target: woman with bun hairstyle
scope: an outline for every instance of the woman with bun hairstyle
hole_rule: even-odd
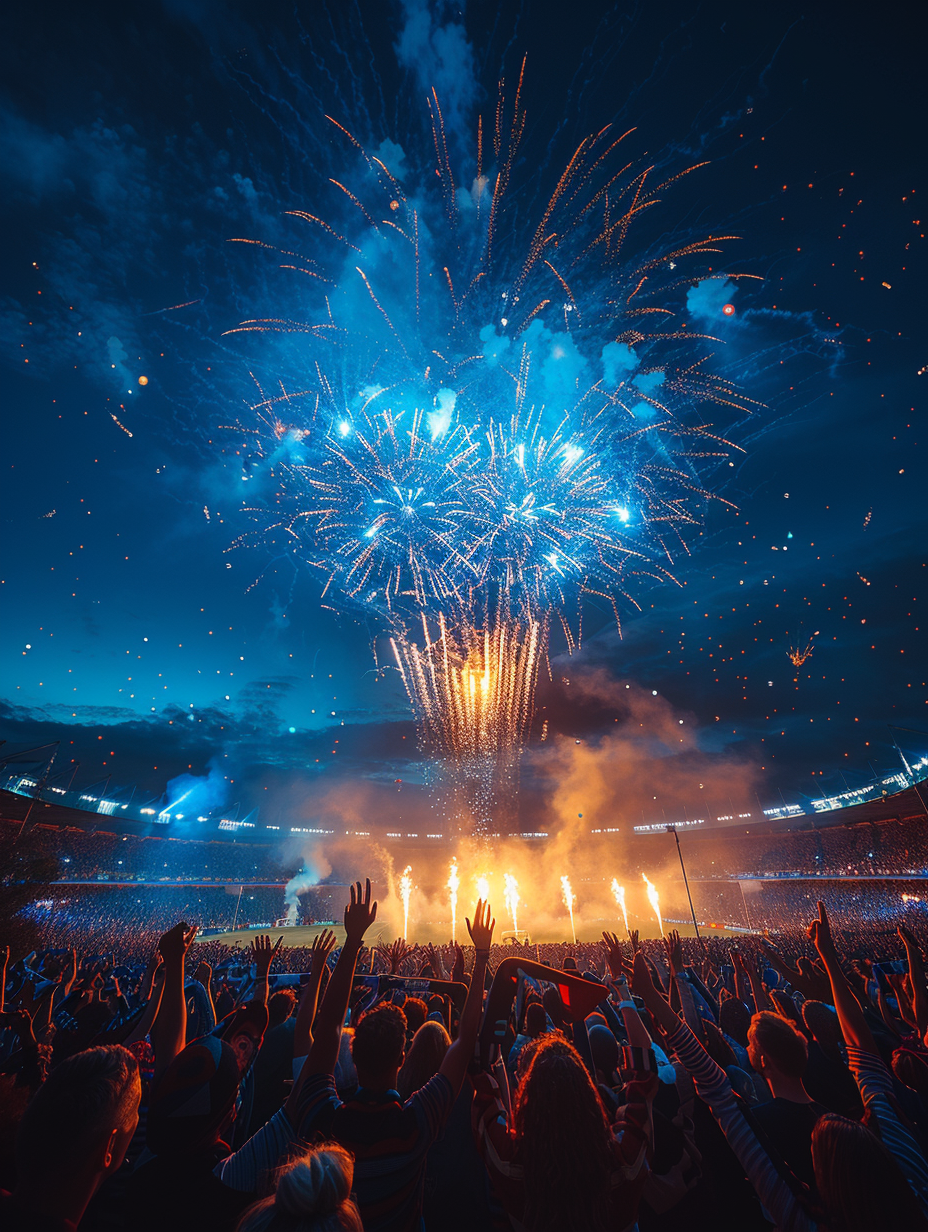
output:
[[[310,1150],[281,1168],[277,1174],[275,1192],[246,1210],[238,1223],[236,1232],[266,1232],[273,1227],[273,1232],[364,1232],[357,1206],[351,1198],[354,1170],[354,1162],[351,1154],[336,1144],[327,1144]]]

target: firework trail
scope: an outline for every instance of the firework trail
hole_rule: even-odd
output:
[[[449,891],[451,923],[451,939],[453,944],[456,940],[456,916],[458,897],[458,892],[460,885],[460,880],[456,860],[452,860],[447,885]]]
[[[616,878],[613,878],[611,885],[612,892],[616,902],[619,906],[621,910],[627,935],[630,935],[624,887],[620,886]]]
[[[403,905],[404,920],[403,923],[403,939],[408,940],[408,927],[410,899],[412,890],[411,866],[407,866],[404,871],[399,883],[400,889],[400,895]]]
[[[518,932],[518,921],[517,916],[520,899],[518,889],[518,884],[514,875],[508,873],[504,874],[505,892],[505,904],[511,918],[513,931]]]
[[[476,876],[477,898],[485,903],[489,901],[490,888],[489,884],[489,880],[486,875]]]
[[[572,935],[574,944],[576,944],[576,935],[573,909],[576,898],[572,890],[571,884],[568,876],[565,875],[560,877],[562,889],[562,894],[564,903],[567,908],[569,913]]]
[[[664,932],[659,901],[658,891],[645,874],[641,874],[646,884],[648,900],[654,914],[657,919],[662,938],[664,936]]]

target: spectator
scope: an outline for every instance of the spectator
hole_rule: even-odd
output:
[[[283,1167],[277,1175],[274,1193],[249,1208],[238,1223],[237,1232],[360,1232],[364,1231],[358,1209],[351,1196],[354,1170],[354,1163],[349,1153],[337,1145],[329,1144],[310,1151]]]
[[[442,1024],[434,1021],[422,1023],[414,1036],[398,1076],[397,1089],[403,1101],[409,1099],[413,1093],[423,1087],[438,1071],[451,1043],[450,1037]]]
[[[125,1048],[114,1046],[89,1049],[69,1058],[56,1067],[25,1109],[16,1140],[17,1182],[12,1194],[0,1193],[0,1211],[6,1232],[62,1232],[75,1228],[102,1182],[121,1167],[137,1126],[141,1087],[136,1060]]]
[[[649,1070],[634,1074],[615,1125],[610,1126],[599,1095],[575,1047],[557,1035],[544,1035],[533,1042],[526,1072],[518,1088],[512,1125],[497,1085],[488,1073],[479,1076],[474,1114],[475,1128],[496,1194],[512,1220],[529,1232],[556,1229],[566,1232],[633,1227],[636,1219],[642,1190],[648,1175],[647,1157],[653,1145],[651,1106],[658,1086],[652,1058]]]
[[[383,1005],[362,1016],[355,1028],[352,1052],[360,1086],[355,1098],[345,1104],[338,1098],[333,1077],[340,1037],[363,935],[376,916],[376,903],[371,906],[369,880],[362,896],[361,883],[351,889],[351,902],[345,913],[346,939],[320,1008],[316,1033],[298,1084],[287,1103],[288,1114],[304,1138],[316,1133],[340,1143],[355,1156],[355,1190],[366,1232],[414,1232],[420,1225],[427,1151],[439,1135],[460,1090],[475,1047],[485,976],[494,926],[488,905],[478,902],[473,925],[466,921],[476,951],[474,971],[461,1017],[458,1038],[447,1051],[435,1076],[404,1103],[394,1088],[404,1059],[406,1018],[395,1006]]]
[[[754,1015],[748,1034],[748,1053],[752,1068],[765,1079],[772,1097],[770,1101],[756,1105],[753,1114],[770,1143],[779,1153],[794,1175],[811,1187],[815,1184],[811,1150],[812,1132],[817,1121],[829,1110],[811,1099],[803,1084],[808,1058],[807,1040],[785,1019],[767,1010]]]

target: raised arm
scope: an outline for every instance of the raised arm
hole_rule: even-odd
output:
[[[330,930],[325,930],[314,938],[311,950],[311,965],[309,977],[303,988],[295,1025],[293,1053],[294,1058],[307,1057],[313,1042],[312,1027],[316,1014],[319,991],[327,959],[335,944],[335,933]]]
[[[632,988],[644,1001],[648,1011],[664,1032],[669,1045],[693,1079],[698,1094],[707,1104],[764,1205],[782,1232],[814,1232],[815,1227],[795,1199],[741,1112],[726,1074],[712,1059],[689,1028],[683,1023],[653,984],[647,969],[636,956]]]
[[[367,879],[363,895],[360,881],[351,887],[349,904],[346,908],[344,918],[346,937],[320,1007],[313,1041],[299,1079],[295,1084],[285,1106],[291,1120],[299,1115],[299,1093],[306,1078],[316,1074],[333,1074],[338,1057],[340,1041],[354,977],[357,958],[361,949],[364,934],[376,918],[377,902],[371,903],[371,882]]]
[[[737,946],[733,946],[730,951],[734,973],[735,996],[745,1004],[749,1006],[746,983],[747,972],[744,963],[742,954]],[[755,1003],[755,1009],[763,1008]]]
[[[184,963],[187,952],[197,932],[197,927],[181,922],[162,936],[159,941],[159,949],[164,962],[164,982],[160,1009],[152,1028],[152,1043],[155,1053],[155,1079],[160,1076],[184,1047],[186,1031],[186,1004],[184,992]]]
[[[269,973],[270,967],[282,944],[283,936],[279,937],[277,943],[272,947],[270,936],[266,935],[257,935],[251,943],[251,960],[256,966],[255,982],[252,1001],[267,1006],[269,987]]]
[[[924,965],[921,951],[915,937],[906,926],[899,926],[897,931],[905,946],[909,969],[909,975],[913,998],[913,1009],[920,1038],[924,1041],[928,1032],[928,990],[926,990]]]
[[[752,994],[755,1010],[758,1012],[775,1009],[765,987],[756,963],[752,957],[740,954],[741,965],[748,979]]]
[[[194,978],[205,990],[212,1018],[212,1024],[215,1025],[217,1021],[217,1017],[211,988],[212,974],[212,969],[209,963],[203,960],[198,965]]]
[[[151,997],[156,973],[162,964],[162,956],[157,946],[153,950],[145,969],[139,988],[138,995],[140,1001],[149,1001]]]
[[[878,1051],[860,1006],[841,968],[839,957],[831,933],[830,925],[824,904],[821,900],[818,904],[819,918],[809,923],[808,934],[818,952],[829,978],[834,1003],[847,1046],[878,1055]]]
[[[489,903],[477,902],[473,924],[468,918],[466,925],[475,947],[475,964],[459,1025],[457,1038],[447,1051],[439,1070],[450,1081],[456,1097],[461,1089],[468,1065],[473,1058],[483,1003],[484,984],[495,922],[492,918]]]
[[[127,1048],[130,1044],[144,1039],[152,1033],[153,1027],[158,1015],[163,991],[163,981],[156,979],[152,987],[144,1012],[133,1030],[123,1043]]]

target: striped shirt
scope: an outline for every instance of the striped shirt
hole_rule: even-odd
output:
[[[669,1038],[669,1046],[692,1077],[697,1093],[709,1107],[762,1203],[780,1232],[815,1232],[818,1226],[801,1205],[790,1187],[779,1173],[742,1112],[725,1071],[712,1059],[689,1028],[683,1022]]]
[[[301,1136],[307,1140],[336,1141],[355,1156],[354,1193],[366,1232],[417,1232],[421,1223],[427,1151],[440,1135],[455,1102],[451,1082],[440,1072],[403,1104],[396,1091],[372,1092],[361,1089],[347,1103],[339,1100],[332,1074],[308,1075],[300,1092],[298,1123]]]
[[[222,1159],[212,1171],[228,1188],[249,1193],[260,1193],[266,1190],[266,1178],[273,1170],[286,1161],[294,1144],[298,1143],[299,1139],[285,1111],[283,1107],[238,1150]]]
[[[876,1114],[883,1143],[892,1153],[917,1197],[924,1212],[928,1215],[928,1164],[917,1143],[900,1121],[890,1098],[893,1088],[890,1072],[880,1057],[852,1046],[847,1046],[848,1065],[855,1078],[865,1106]]]
[[[680,1061],[692,1076],[697,1092],[709,1107],[767,1211],[781,1232],[815,1232],[819,1226],[804,1208],[791,1188],[777,1170],[740,1109],[726,1074],[711,1058],[687,1026],[682,1023],[668,1041]],[[890,1075],[881,1059],[873,1054],[849,1047],[848,1060],[865,1104],[872,1107],[878,1118],[883,1142],[896,1159],[917,1196],[924,1211],[928,1214],[928,1165],[918,1146],[899,1119],[888,1097],[892,1087]]]

